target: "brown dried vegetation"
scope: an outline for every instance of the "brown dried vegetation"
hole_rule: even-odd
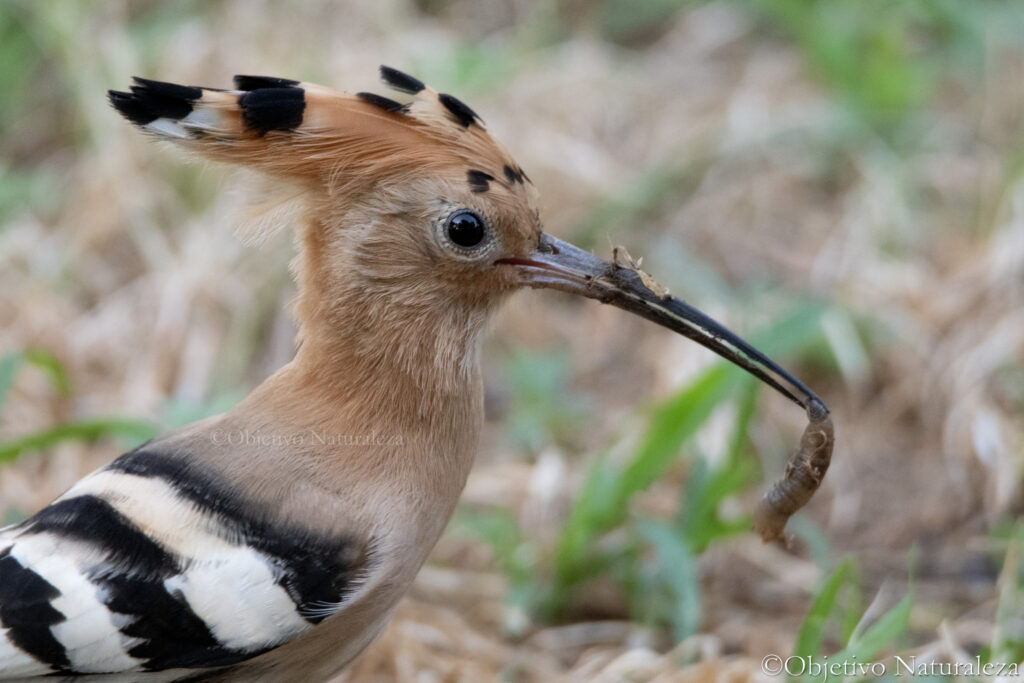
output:
[[[217,85],[238,72],[301,78],[350,90],[375,90],[377,64],[392,64],[462,97],[483,117],[542,191],[546,230],[607,252],[609,240],[625,243],[659,281],[745,335],[802,306],[821,306],[822,344],[786,359],[828,402],[840,436],[829,476],[805,511],[835,559],[851,555],[861,569],[865,594],[885,610],[906,587],[908,547],[916,547],[914,609],[905,648],[939,658],[970,656],[994,637],[1005,547],[997,534],[1024,511],[1024,179],[1021,148],[1024,53],[1019,13],[979,0],[941,25],[858,46],[865,62],[849,70],[825,60],[813,39],[767,8],[794,3],[664,3],[653,20],[621,1],[278,3],[224,0],[210,4],[6,2],[0,10],[4,101],[0,147],[0,351],[47,348],[67,367],[73,391],[64,396],[35,368],[20,373],[0,416],[0,442],[74,419],[110,415],[138,417],[171,426],[228,405],[293,354],[287,234],[248,249],[232,235],[231,224],[251,202],[218,166],[190,166],[154,148],[108,108],[103,94],[136,74],[178,82]],[[703,610],[699,633],[674,646],[664,632],[629,620],[628,603],[616,583],[590,585],[561,623],[528,625],[510,637],[504,577],[484,544],[454,533],[444,538],[388,630],[347,676],[352,681],[611,681],[757,680],[764,653],[789,653],[822,574],[804,534],[784,548],[746,533],[712,545],[698,558]],[[550,537],[564,521],[594,453],[623,454],[644,429],[644,407],[674,394],[712,360],[710,353],[619,310],[552,294],[523,293],[504,310],[487,351],[491,420],[464,498],[470,509],[506,507],[534,538]],[[514,348],[562,348],[571,359],[571,391],[589,396],[584,418],[545,435],[546,450],[526,453],[502,432],[516,406],[504,364]],[[10,519],[29,513],[120,452],[121,442],[70,440],[0,468],[0,505]],[[777,477],[802,425],[791,404],[764,395],[745,447],[764,457],[765,481]],[[631,503],[634,512],[654,518],[671,515],[693,468],[682,463]],[[734,417],[725,409],[701,431],[695,448],[705,458],[722,451]],[[760,481],[727,506],[749,512],[765,487]],[[969,34],[964,51],[942,51],[957,30]],[[878,73],[915,81],[871,89]],[[260,220],[286,221],[286,204]]]

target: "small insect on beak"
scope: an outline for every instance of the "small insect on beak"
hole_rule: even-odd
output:
[[[751,373],[805,409],[815,406],[815,412],[828,413],[822,401],[807,386],[750,344],[696,308],[669,294],[649,276],[638,269],[628,256],[620,257],[617,250],[615,261],[609,262],[573,245],[543,233],[536,251],[527,258],[505,258],[495,263],[518,267],[522,284],[535,288],[551,288],[599,300],[636,314],[674,331],[702,345]]]

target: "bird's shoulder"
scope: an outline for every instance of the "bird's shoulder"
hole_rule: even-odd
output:
[[[158,440],[130,452],[80,481],[58,500],[19,525],[0,531],[0,679],[60,672],[89,673],[207,668],[238,663],[288,642],[341,610],[373,569],[367,542],[355,535],[329,534],[275,521],[273,511],[190,454]]]

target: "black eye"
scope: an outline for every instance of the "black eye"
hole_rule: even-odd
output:
[[[467,210],[462,210],[453,214],[446,219],[445,231],[449,240],[460,247],[469,248],[479,245],[483,241],[485,234],[485,226],[483,220],[474,212]]]

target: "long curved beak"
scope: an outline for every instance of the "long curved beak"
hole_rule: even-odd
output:
[[[633,265],[607,261],[562,240],[543,234],[535,252],[527,258],[505,258],[495,263],[518,267],[523,284],[535,288],[551,288],[599,300],[636,314],[685,336],[748,371],[802,407],[828,412],[822,401],[803,383],[750,344],[702,312],[683,301],[664,292],[656,282]]]

